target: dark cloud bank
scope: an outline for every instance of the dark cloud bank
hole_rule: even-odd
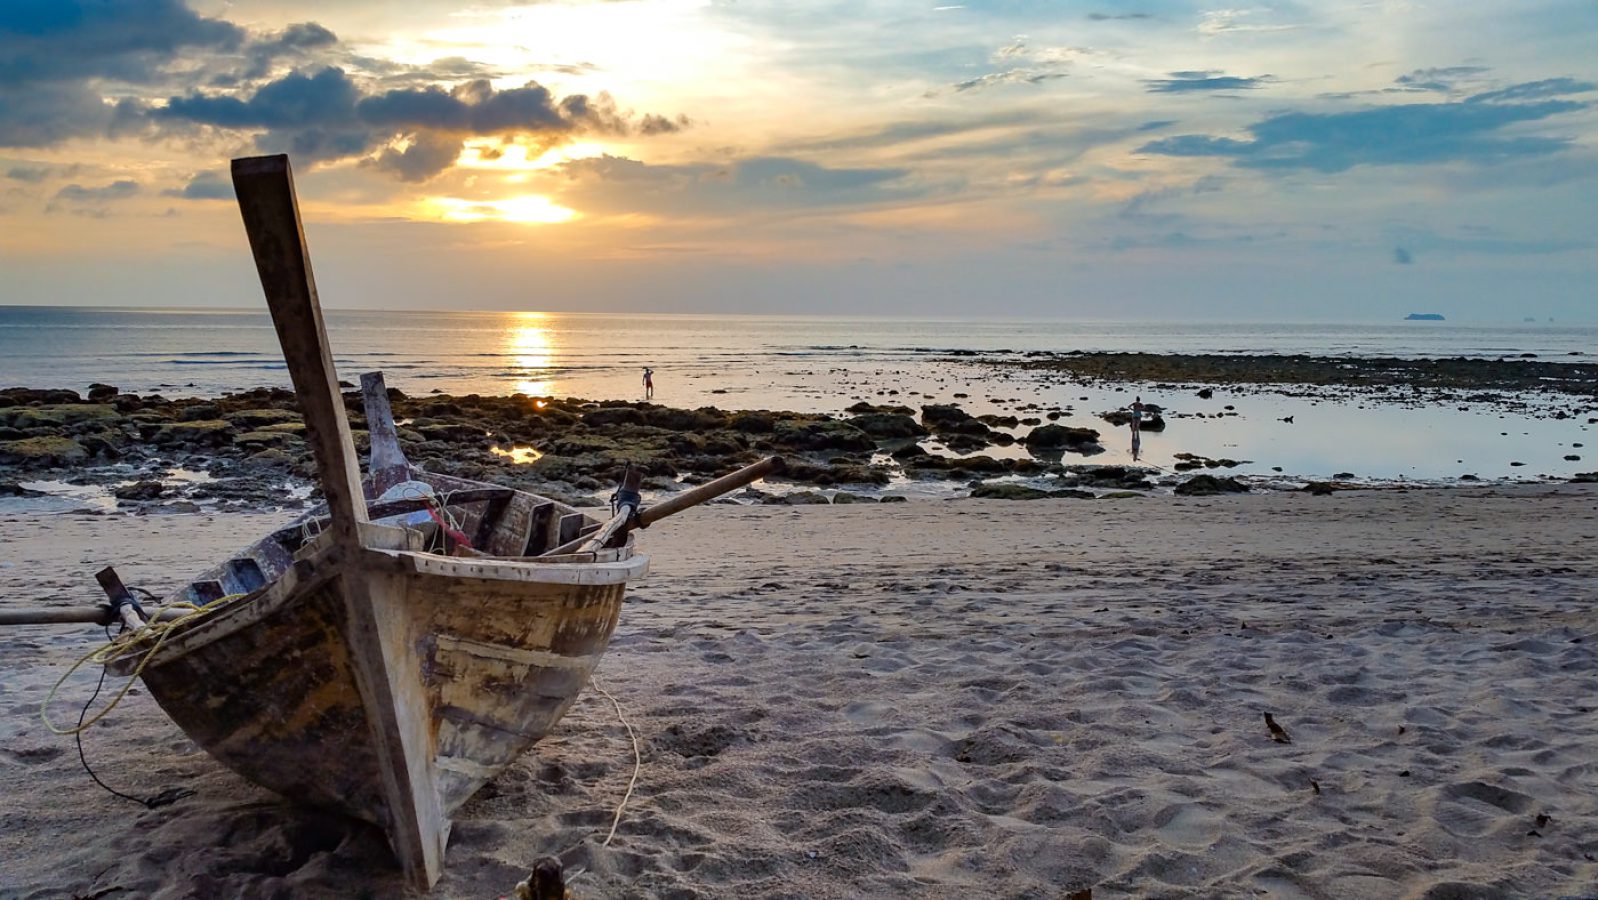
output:
[[[177,0],[3,0],[0,4],[0,147],[44,147],[81,137],[142,135],[148,137],[233,132],[248,134],[259,152],[291,152],[304,159],[328,160],[368,155],[376,166],[404,180],[423,180],[450,166],[469,137],[529,136],[552,145],[580,133],[662,135],[688,126],[686,117],[623,114],[606,94],[558,96],[535,82],[499,91],[491,85],[485,68],[458,58],[415,68],[342,54],[337,36],[317,23],[300,23],[272,33],[251,33],[227,21],[201,16]],[[175,195],[206,199],[221,194],[213,181],[195,181]],[[334,63],[343,58],[370,68],[373,75],[365,79]],[[446,73],[471,79],[448,88],[426,82]]]
[[[1215,157],[1228,159],[1240,167],[1281,170],[1302,169],[1333,173],[1361,165],[1392,165],[1454,162],[1492,163],[1555,153],[1571,145],[1568,137],[1508,136],[1500,133],[1506,127],[1588,108],[1589,102],[1567,99],[1571,95],[1594,91],[1598,85],[1560,77],[1482,93],[1456,102],[1394,105],[1331,113],[1286,112],[1272,115],[1248,127],[1250,140],[1196,134],[1180,135],[1145,143],[1137,152],[1186,157]]]

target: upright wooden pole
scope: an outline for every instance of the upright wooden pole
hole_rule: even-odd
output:
[[[386,490],[409,479],[410,467],[398,440],[397,430],[388,396],[383,372],[362,373],[361,380],[364,407],[368,425],[369,445],[369,470],[375,494],[380,496]]]
[[[415,647],[411,645],[403,591],[384,590],[393,582],[365,569],[360,530],[368,518],[355,451],[324,325],[286,155],[236,159],[231,163],[234,186],[262,285],[297,395],[329,505],[345,608],[345,634],[380,767],[388,815],[385,831],[410,883],[421,890],[429,889],[439,876],[448,826],[441,809],[434,776],[430,715],[424,699]]]

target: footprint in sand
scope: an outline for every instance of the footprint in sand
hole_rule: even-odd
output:
[[[1439,797],[1432,816],[1444,830],[1456,836],[1478,836],[1487,833],[1510,816],[1522,815],[1534,805],[1534,799],[1525,794],[1480,782],[1469,782],[1444,786],[1439,792]]]
[[[1162,842],[1170,846],[1187,849],[1200,849],[1213,845],[1219,835],[1221,821],[1220,817],[1195,804],[1167,806],[1156,813],[1153,822],[1157,835]]]

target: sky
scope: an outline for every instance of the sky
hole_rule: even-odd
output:
[[[1598,10],[1596,0],[996,2],[633,0],[522,3],[341,0],[5,0],[0,3],[0,304],[257,307],[262,303],[227,172],[231,157],[289,153],[323,304],[335,308],[1375,321],[1434,311],[1460,321],[1598,321]]]

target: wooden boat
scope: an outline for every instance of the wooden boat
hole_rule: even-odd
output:
[[[403,460],[381,375],[362,378],[373,454],[370,477],[362,482],[322,323],[286,156],[234,161],[235,186],[258,267],[321,473],[327,505],[206,571],[170,598],[203,610],[169,625],[144,628],[143,650],[110,664],[114,671],[139,674],[160,706],[198,745],[236,772],[293,800],[336,809],[383,827],[411,885],[425,890],[438,879],[453,811],[554,727],[581,692],[615,630],[627,583],[645,573],[648,558],[636,552],[633,530],[782,468],[777,457],[641,510],[634,481],[609,520],[530,493],[419,471]]]

